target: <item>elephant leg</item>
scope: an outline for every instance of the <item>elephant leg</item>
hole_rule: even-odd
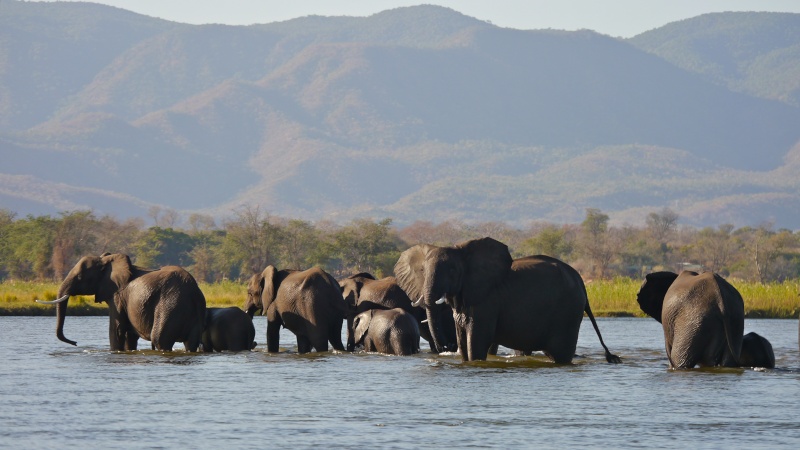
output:
[[[331,327],[327,340],[335,350],[344,351],[345,349],[341,339],[341,325],[338,327]]]
[[[135,331],[130,330],[126,333],[125,344],[125,351],[133,351],[137,350],[139,337]]]
[[[468,323],[467,332],[467,345],[469,353],[469,361],[486,360],[488,355],[489,350],[493,343],[495,336],[495,326],[493,322],[484,320],[476,320],[474,319]]]
[[[495,343],[494,343],[489,347],[488,354],[491,355],[497,355],[499,344]]]
[[[299,354],[303,354],[308,353],[312,351],[312,346],[311,342],[309,338],[305,336],[297,335],[297,348]],[[326,344],[327,347],[327,341]]]
[[[267,346],[268,352],[273,353],[277,353],[279,350],[279,334],[281,325],[280,322],[274,321],[268,321],[267,326]]]
[[[198,320],[194,325],[190,331],[189,336],[187,340],[183,342],[186,351],[191,352],[197,352],[198,348],[199,348],[203,332],[203,322]]]

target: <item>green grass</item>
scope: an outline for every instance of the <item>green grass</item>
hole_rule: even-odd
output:
[[[36,303],[34,299],[51,300],[56,299],[59,283],[43,282],[5,281],[0,284],[0,315],[28,315],[32,316],[45,315],[55,315],[55,306]],[[206,298],[207,306],[212,307],[243,306],[245,302],[247,289],[245,284],[227,281],[216,283],[201,283],[200,286]],[[69,299],[68,315],[107,315],[107,305],[94,303],[94,296],[76,296]]]
[[[744,299],[746,316],[768,318],[796,318],[800,312],[800,280],[764,284],[734,280],[729,280],[739,291]],[[641,281],[624,278],[618,278],[611,280],[595,280],[587,284],[587,290],[593,313],[597,316],[644,316],[637,304],[636,297]],[[56,298],[58,283],[6,281],[0,284],[0,315],[55,315],[55,306],[35,303],[34,299],[52,300]],[[206,297],[207,305],[215,307],[235,306],[242,307],[246,298],[246,286],[244,282],[223,281],[218,283],[201,283],[200,286]],[[105,315],[107,310],[104,304],[95,304],[93,296],[80,296],[69,299],[69,315]]]

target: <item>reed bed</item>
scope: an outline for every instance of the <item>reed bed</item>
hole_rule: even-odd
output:
[[[746,316],[764,318],[796,318],[800,312],[800,280],[793,280],[763,284],[738,280],[729,280],[739,291],[744,299]],[[644,317],[636,301],[636,296],[642,281],[626,278],[618,278],[610,280],[592,280],[586,284],[588,296],[594,316],[623,316]],[[55,315],[55,308],[51,305],[42,305],[34,302],[35,299],[51,300],[56,298],[59,283],[10,281],[0,282],[0,315]],[[244,306],[247,288],[244,282],[225,281],[216,283],[201,283],[200,286],[205,295],[208,307]],[[70,299],[69,308],[69,315],[105,315],[107,310],[105,304],[95,304],[93,296],[78,296]]]

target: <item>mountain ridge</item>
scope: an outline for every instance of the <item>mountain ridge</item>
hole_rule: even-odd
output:
[[[57,59],[50,65],[12,58],[0,62],[0,97],[19,102],[16,92],[42,91],[48,94],[31,113],[0,107],[1,205],[25,204],[22,213],[60,210],[65,205],[83,205],[123,216],[143,216],[150,205],[224,217],[243,205],[258,206],[278,216],[345,221],[358,217],[392,217],[399,223],[426,220],[504,221],[521,225],[532,220],[581,221],[585,208],[600,207],[616,221],[642,222],[648,208],[672,207],[690,224],[714,223],[714,217],[746,223],[774,220],[783,226],[800,227],[800,215],[779,207],[795,205],[800,194],[793,173],[800,109],[790,102],[738,90],[641,47],[647,36],[621,40],[590,31],[524,30],[503,29],[445,8],[428,6],[398,8],[363,18],[306,17],[284,22],[243,27],[176,24],[90,4],[69,10],[70,21],[12,1],[14,14],[32,17],[36,30],[55,20],[64,31],[99,11],[137,29],[115,41],[115,51],[81,66],[95,76],[74,75],[73,84],[37,84],[38,77],[16,86],[32,66],[48,80],[72,67]],[[0,29],[0,47],[27,41],[18,26]],[[69,53],[75,61],[90,58],[77,43]],[[48,55],[61,43],[39,40]],[[93,195],[93,201],[76,201],[81,192]],[[22,179],[33,185],[17,195]],[[738,198],[743,210],[732,210]]]

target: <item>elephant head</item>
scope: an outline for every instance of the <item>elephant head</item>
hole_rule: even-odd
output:
[[[425,308],[431,334],[438,352],[446,350],[439,318],[434,305],[446,302],[458,313],[466,312],[470,308],[490,300],[492,289],[502,281],[511,270],[512,258],[505,244],[487,237],[462,243],[452,247],[440,247],[423,244],[412,247],[402,253],[394,269],[398,283],[414,302],[414,306],[421,306]]]
[[[345,302],[351,310],[355,311],[356,307],[357,307],[361,289],[364,285],[364,280],[375,280],[374,276],[366,272],[362,272],[348,277],[338,282]]]
[[[112,306],[115,293],[125,288],[132,278],[134,269],[128,256],[121,254],[110,254],[106,253],[100,256],[85,256],[72,268],[63,281],[59,288],[56,300],[47,302],[36,300],[41,303],[57,304],[57,339],[75,346],[76,342],[66,338],[63,333],[63,329],[69,297],[79,295],[95,295],[95,302],[105,302]]]
[[[751,332],[743,336],[741,351],[739,361],[740,366],[747,367],[754,367],[775,368],[775,356],[770,342],[765,338],[753,332]]]
[[[359,314],[355,317],[353,321],[354,333],[354,345],[358,345],[362,343],[365,337],[368,332],[375,310],[369,310]]]
[[[346,349],[353,352],[355,345],[353,335],[353,321],[358,309],[359,299],[365,280],[376,280],[371,274],[363,272],[348,277],[338,282],[339,286],[348,309],[346,316],[347,324],[347,344]]]
[[[678,274],[666,271],[656,272],[648,274],[643,282],[637,295],[637,300],[642,311],[656,320],[660,323],[662,322],[662,309],[666,294],[669,288],[678,276]]]
[[[293,270],[277,270],[274,266],[269,265],[259,274],[254,274],[250,279],[248,283],[247,298],[243,309],[252,318],[257,310],[261,310],[263,315],[267,315],[268,309],[276,297],[279,285],[286,276],[297,271]]]

